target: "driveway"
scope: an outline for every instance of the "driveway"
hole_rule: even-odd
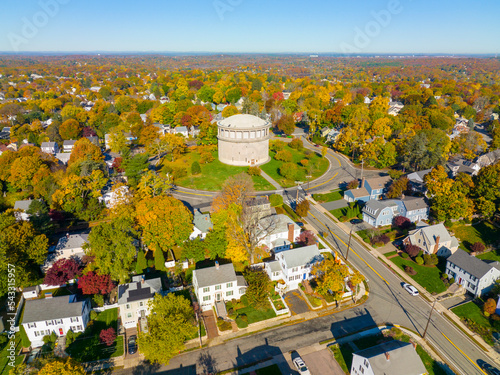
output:
[[[219,336],[218,332],[215,318],[214,313],[212,309],[203,312],[202,315],[206,330],[208,339],[211,339]]]
[[[285,301],[289,308],[292,315],[295,315],[304,313],[309,311],[309,307],[307,303],[303,298],[298,291],[292,291],[290,292],[289,292],[284,295]]]
[[[124,337],[124,341],[125,349],[124,348],[125,353],[125,357],[127,360],[130,359],[139,357],[139,353],[138,351],[135,353],[131,355],[128,352],[128,338],[133,335],[138,335],[137,327],[132,327],[134,328],[130,328],[126,329]]]
[[[340,366],[334,359],[329,349],[324,349],[319,351],[313,352],[302,356],[303,359],[310,371],[312,375],[345,375]]]

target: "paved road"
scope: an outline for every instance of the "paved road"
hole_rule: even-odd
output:
[[[415,331],[422,335],[431,309],[429,303],[420,297],[411,297],[401,286],[401,281],[384,265],[355,240],[351,240],[351,250],[347,258],[369,279],[370,297],[363,306],[376,324],[399,324]],[[426,338],[448,362],[452,364],[457,373],[465,375],[484,374],[475,364],[478,359],[492,362],[483,352],[440,314],[435,312],[428,329]],[[313,207],[307,220],[318,230],[330,232],[327,239],[338,250],[345,256],[349,236],[345,233],[332,221]]]

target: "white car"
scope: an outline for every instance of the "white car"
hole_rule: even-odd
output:
[[[411,295],[414,296],[418,296],[419,294],[418,290],[413,286],[407,283],[404,283],[403,286],[406,291]]]
[[[304,362],[300,356],[299,356],[294,359],[293,358],[293,363],[297,369],[298,373],[302,375],[311,375],[311,374]]]

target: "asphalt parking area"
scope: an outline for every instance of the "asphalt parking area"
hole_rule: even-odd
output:
[[[306,365],[309,369],[312,375],[345,375],[340,366],[335,360],[329,350],[330,349],[324,349],[319,351],[313,352],[302,356],[303,359]]]
[[[295,315],[304,313],[310,311],[309,307],[307,303],[303,298],[298,291],[293,291],[286,293],[284,296],[285,301],[288,306],[292,315]]]

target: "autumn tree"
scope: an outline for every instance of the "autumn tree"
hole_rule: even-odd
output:
[[[296,242],[298,242],[305,246],[313,245],[316,243],[316,239],[314,234],[312,231],[308,230],[307,230],[300,233],[299,237],[296,238]]]
[[[81,289],[84,295],[98,294],[105,295],[111,292],[115,285],[111,279],[110,275],[104,274],[100,274],[94,271],[90,271],[78,278],[78,288]]]
[[[138,196],[141,198],[151,197],[155,197],[161,195],[169,194],[171,192],[173,185],[169,177],[150,170],[149,170],[144,174],[142,175],[138,185]]]
[[[111,327],[107,329],[103,329],[100,331],[99,338],[100,342],[104,344],[109,347],[113,345],[116,339],[116,333],[115,328]]]
[[[244,173],[228,178],[224,183],[221,191],[214,199],[212,205],[212,210],[216,212],[217,211],[228,208],[232,203],[242,206],[244,202],[253,191],[253,182],[250,176]]]
[[[102,153],[100,147],[96,146],[86,138],[82,138],[75,142],[72,150],[68,165],[76,164],[85,160],[92,160],[98,162],[104,161],[104,157]]]
[[[283,115],[276,123],[276,128],[280,131],[287,135],[292,135],[295,130],[295,121],[292,115]]]
[[[307,217],[310,208],[310,204],[308,200],[303,200],[303,201],[297,204],[296,207],[296,212],[299,216],[303,217]]]
[[[406,194],[409,189],[409,181],[407,177],[403,176],[397,180],[393,181],[389,188],[389,190],[387,194],[387,197],[392,199],[395,198],[401,198],[403,194]]]
[[[393,218],[393,226],[405,230],[403,229],[408,229],[411,225],[411,220],[404,216],[399,215]]]
[[[349,274],[349,270],[346,264],[340,264],[333,259],[325,259],[321,263],[314,265],[311,273],[316,276],[317,283],[318,285],[317,290],[320,294],[325,295],[328,293],[338,294],[343,292],[345,288],[345,279]]]
[[[412,256],[412,258],[417,256],[421,250],[421,248],[415,245],[409,244],[407,245],[405,245],[404,250],[411,258]]]
[[[495,300],[496,299],[490,298],[488,299],[487,299],[483,306],[483,312],[486,314],[491,315],[495,313],[497,304]]]
[[[65,121],[64,121],[59,128],[59,133],[63,140],[71,140],[78,139],[80,136],[82,132],[83,128],[78,121],[77,121],[73,119],[69,119]]]
[[[90,264],[90,270],[98,269],[102,274],[109,275],[112,279],[122,283],[126,282],[132,269],[132,264],[136,255],[135,237],[136,233],[133,229],[130,219],[126,218],[119,218],[110,222],[102,223],[93,228],[89,235],[88,244],[83,246],[87,255],[94,257],[94,261]]]
[[[183,203],[179,200],[170,196],[157,196],[143,199],[136,205],[136,220],[142,231],[142,237],[145,244],[153,251],[166,251],[172,248],[176,245],[180,245],[188,238],[192,231],[191,225],[193,217],[191,213]]]
[[[177,296],[171,293],[166,296],[157,296],[148,302],[151,312],[147,317],[149,330],[140,332],[137,341],[140,352],[144,354],[145,358],[152,363],[168,364],[169,360],[176,355],[184,348],[184,342],[195,334],[196,330],[194,323],[194,318],[193,311],[188,300],[182,296]]]
[[[73,258],[67,259],[59,259],[47,270],[44,281],[44,284],[54,286],[59,286],[74,278],[79,274],[81,269],[81,265]]]
[[[87,373],[85,369],[78,363],[72,359],[69,358],[65,360],[61,359],[56,359],[52,361],[47,363],[38,371],[38,375],[55,375],[53,374],[62,375],[86,375]]]

